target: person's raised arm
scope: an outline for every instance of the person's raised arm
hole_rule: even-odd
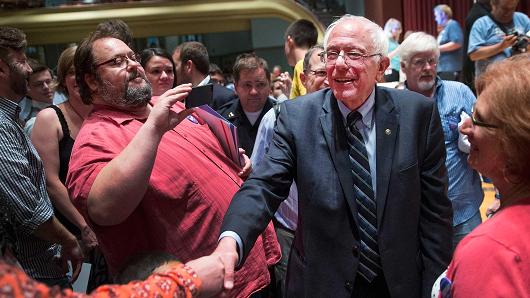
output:
[[[88,196],[88,212],[91,219],[99,225],[113,225],[121,223],[131,214],[141,201],[147,189],[149,180],[156,156],[158,146],[164,133],[172,129],[193,112],[189,109],[177,113],[170,109],[177,101],[183,100],[191,90],[191,84],[184,84],[169,90],[159,97],[155,105],[151,108],[148,118],[125,149],[104,167],[99,173],[95,179]]]

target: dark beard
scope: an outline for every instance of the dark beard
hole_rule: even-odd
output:
[[[100,86],[99,91],[104,101],[118,107],[133,108],[144,106],[150,101],[151,97],[151,87],[149,83],[145,77],[142,77],[146,83],[144,86],[136,87],[130,87],[129,82],[140,76],[138,73],[134,73],[129,76],[127,81],[124,84],[124,88],[120,90],[114,87],[111,83],[107,81],[103,81],[99,76],[96,76],[98,81],[100,82]]]
[[[29,74],[25,73],[14,65],[10,64],[8,64],[11,74],[11,83],[10,87],[12,91],[18,95],[23,96],[27,94],[28,89],[28,85],[27,83]]]

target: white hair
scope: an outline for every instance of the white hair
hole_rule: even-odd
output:
[[[386,35],[381,27],[368,19],[363,17],[347,14],[330,24],[326,30],[324,37],[324,49],[327,49],[328,42],[329,36],[333,29],[340,23],[347,21],[352,21],[357,22],[359,26],[363,26],[364,31],[366,31],[370,36],[373,42],[371,45],[376,53],[380,53],[383,56],[387,56],[388,50],[388,40]]]
[[[392,32],[398,28],[401,30],[402,30],[402,26],[400,21],[394,18],[391,18],[387,20],[384,27],[384,31],[387,35],[388,37],[392,37]]]
[[[407,37],[400,45],[398,50],[401,61],[405,63],[409,63],[411,58],[418,53],[425,52],[432,52],[436,54],[436,58],[439,59],[440,53],[437,41],[434,36],[431,35],[424,32],[414,32]]]

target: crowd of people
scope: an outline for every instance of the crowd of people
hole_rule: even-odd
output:
[[[239,54],[233,65],[233,90],[222,84],[227,81],[218,67],[210,62],[207,48],[201,42],[183,42],[172,51],[150,47],[136,54],[128,24],[116,19],[103,22],[77,45],[65,49],[58,59],[56,75],[46,66],[25,56],[26,34],[17,28],[0,27],[0,172],[0,296],[82,296],[70,290],[84,262],[93,264],[86,293],[96,297],[155,295],[162,297],[431,297],[530,297],[530,247],[524,232],[529,219],[530,197],[527,150],[530,146],[530,58],[527,33],[530,29],[528,16],[514,11],[518,0],[491,0],[491,12],[466,25],[466,37],[448,5],[437,5],[432,13],[440,31],[438,37],[422,32],[409,32],[400,44],[402,26],[398,19],[390,19],[384,28],[361,16],[344,15],[327,27],[322,44],[317,44],[318,31],[312,22],[300,19],[289,26],[284,35],[286,59],[295,72],[270,71],[268,62],[254,53]],[[211,86],[210,108],[237,127],[239,158],[233,159],[207,121],[196,110],[183,104],[193,87]],[[484,198],[480,177],[488,177],[499,191],[500,206],[491,219],[483,223],[479,210]],[[474,91],[463,81],[465,58],[475,61]],[[384,80],[403,81],[395,89],[380,85]]]

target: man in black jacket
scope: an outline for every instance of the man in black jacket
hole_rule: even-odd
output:
[[[207,49],[202,43],[193,41],[194,42],[185,42],[179,45],[174,51],[172,57],[175,64],[177,85],[191,82],[193,87],[209,84],[213,84],[213,98],[210,105],[215,111],[221,106],[237,98],[233,91],[220,85],[213,81],[211,79],[209,75],[209,58]]]

